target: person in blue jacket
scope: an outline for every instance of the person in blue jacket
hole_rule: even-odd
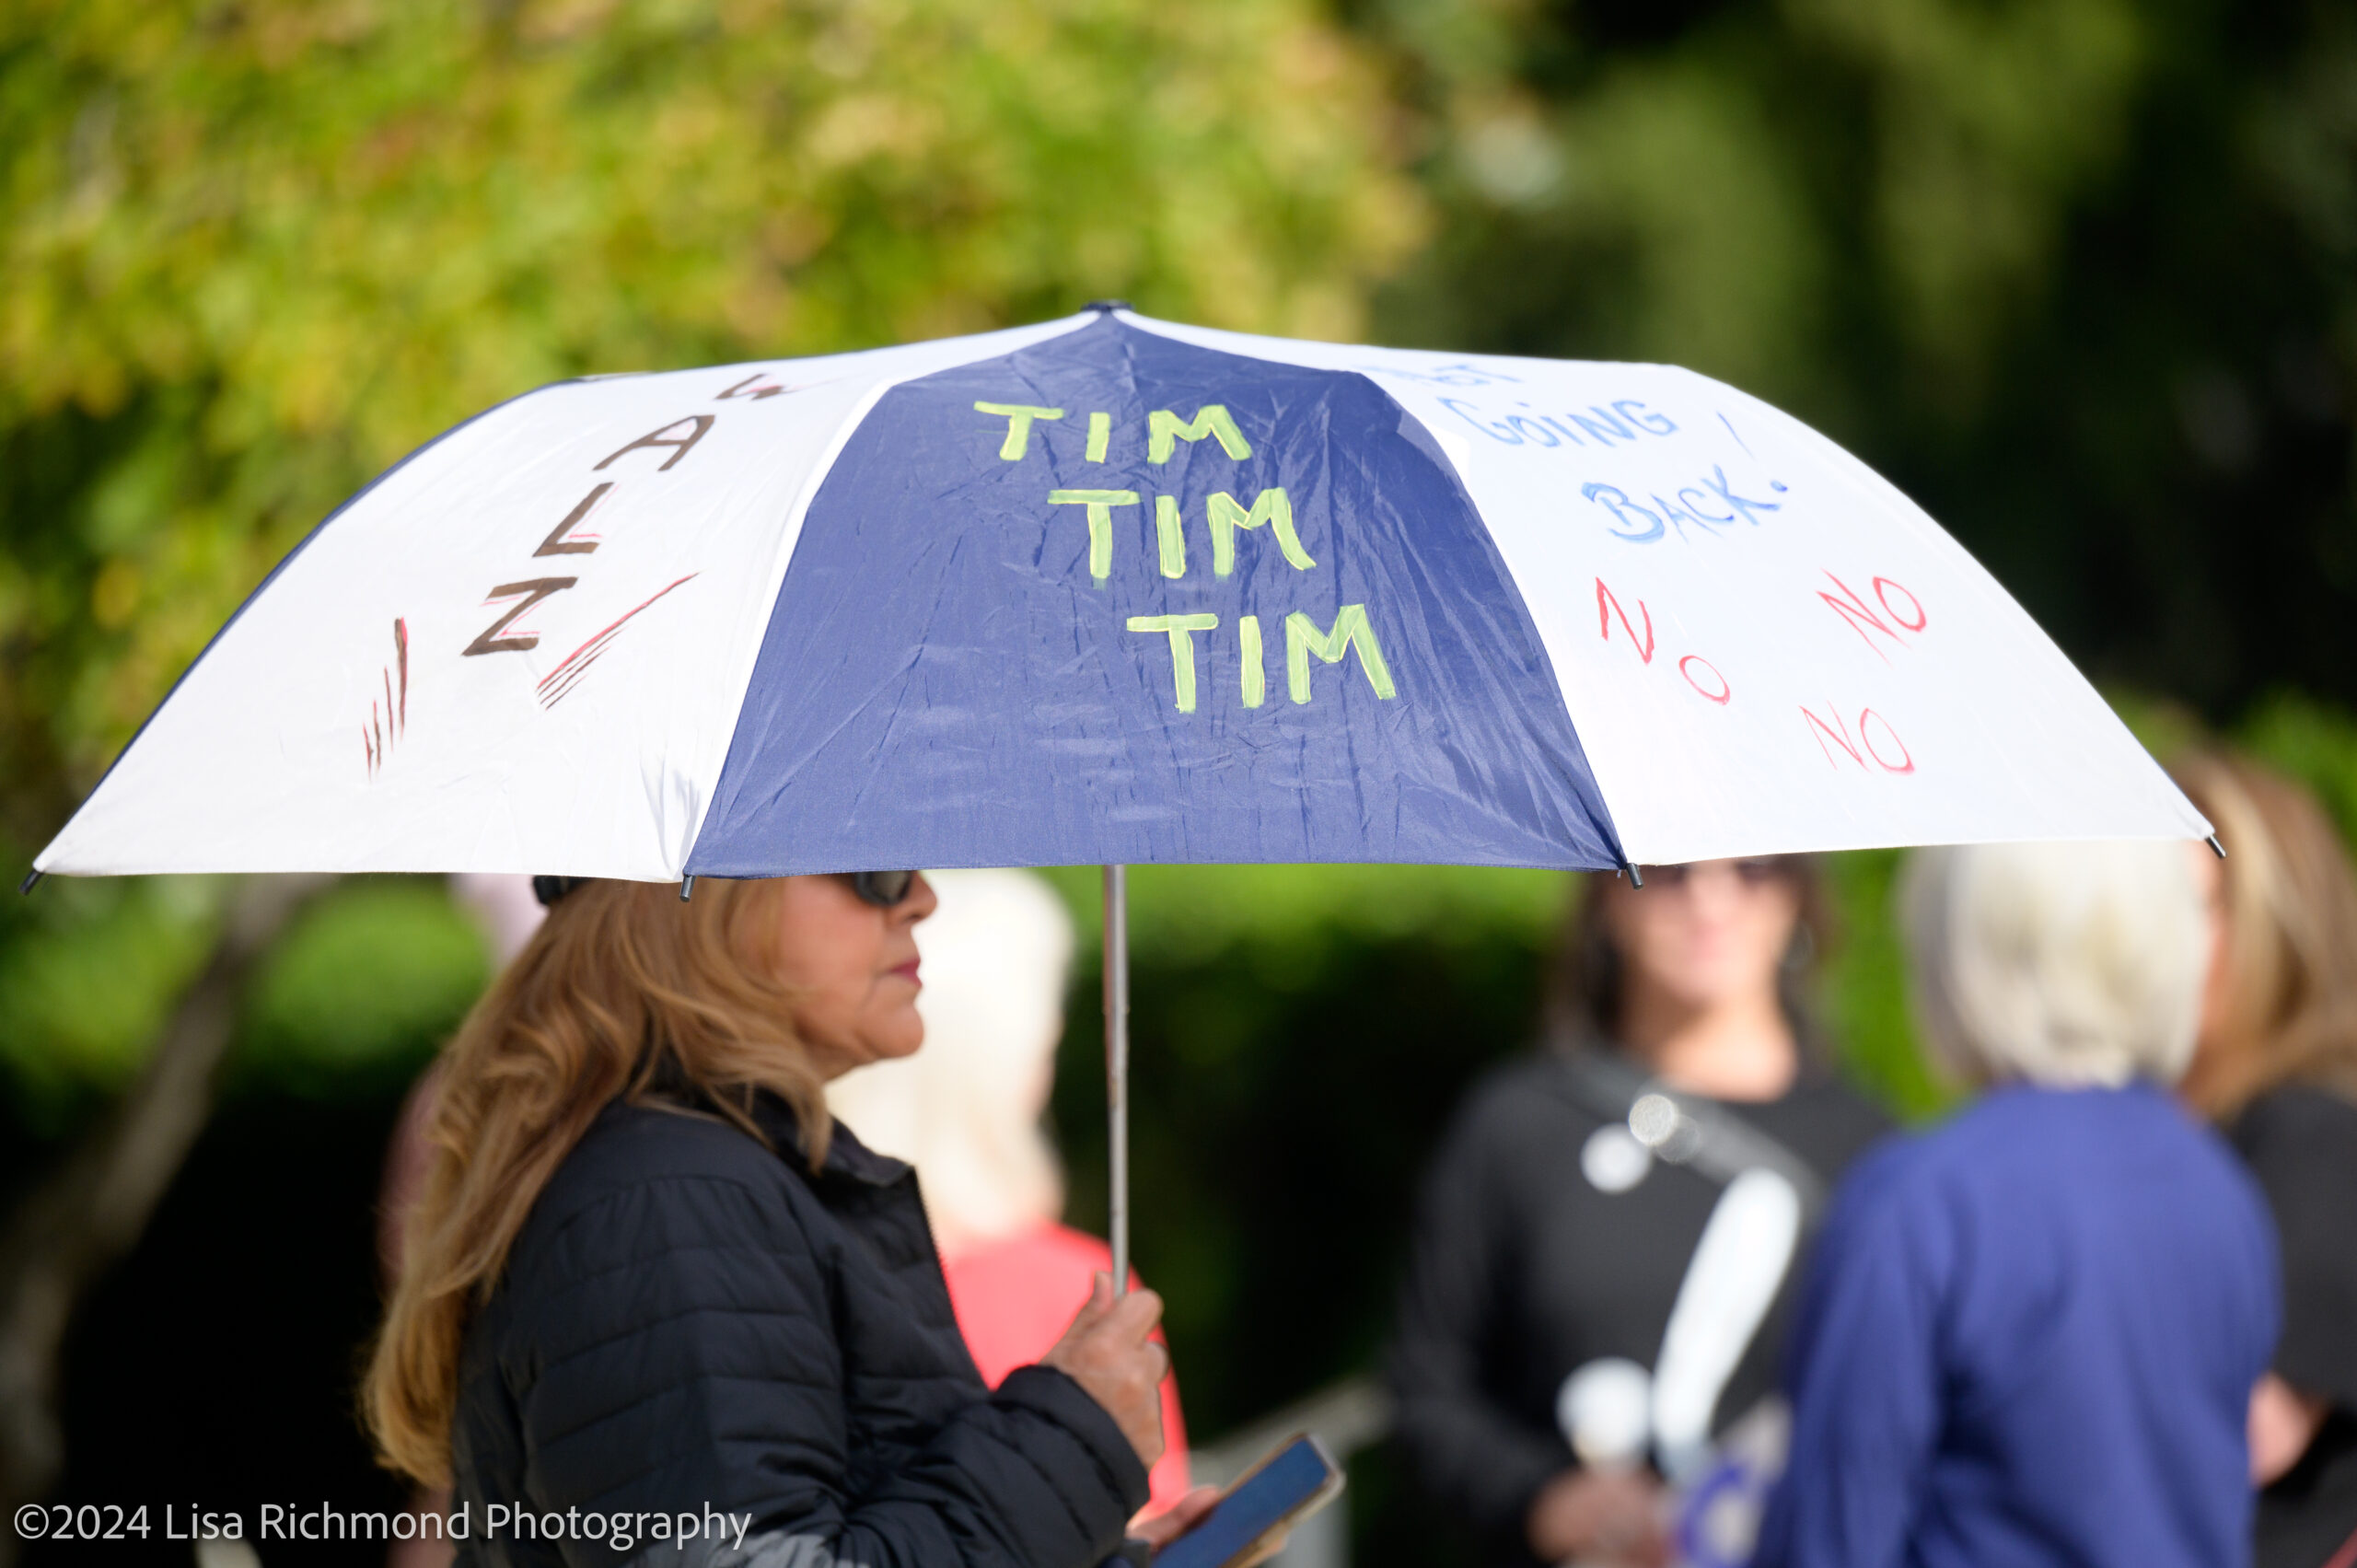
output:
[[[2188,847],[2170,842],[1980,846],[1924,852],[1911,865],[1902,896],[1919,1014],[1946,1063],[1990,1092],[1936,1132],[1887,1144],[1855,1166],[1838,1193],[1800,1306],[1787,1363],[1794,1423],[1788,1469],[1763,1521],[1757,1568],[2052,1564],[2212,1568],[2249,1563],[2251,1508],[2245,1417],[2277,1337],[2280,1311],[2273,1236],[2262,1197],[2226,1145],[2168,1094],[2190,1060],[2211,940]]]

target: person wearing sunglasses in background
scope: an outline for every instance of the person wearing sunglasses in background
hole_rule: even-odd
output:
[[[1890,1128],[1880,1110],[1834,1078],[1805,1004],[1811,970],[1828,924],[1813,865],[1782,857],[1643,868],[1643,888],[1618,875],[1594,874],[1564,935],[1548,985],[1545,1048],[1489,1075],[1461,1107],[1428,1175],[1417,1222],[1392,1366],[1401,1439],[1428,1492],[1485,1540],[1484,1562],[1504,1565],[1739,1561],[1780,1453],[1775,1354],[1795,1263],[1823,1195],[1856,1155]]]
[[[748,1527],[635,1548],[682,1568],[934,1562],[983,1568],[1084,1568],[1174,1539],[1210,1508],[1208,1488],[1124,1538],[1163,1446],[1158,1298],[1142,1290],[1116,1301],[1106,1280],[1043,1360],[987,1389],[963,1346],[912,1172],[865,1148],[826,1112],[824,1084],[863,1063],[914,1052],[923,1040],[915,926],[935,907],[932,889],[913,871],[703,883],[686,902],[672,887],[598,879],[538,878],[550,912],[449,1046],[428,1121],[429,1166],[401,1228],[400,1266],[365,1389],[367,1418],[385,1461],[427,1488],[449,1486],[474,1523],[459,1562],[521,1565],[628,1562],[606,1539],[486,1528],[494,1504],[540,1516],[734,1515]]]

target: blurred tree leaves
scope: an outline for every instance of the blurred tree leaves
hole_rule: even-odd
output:
[[[20,842],[42,838],[249,587],[345,493],[439,429],[508,395],[570,375],[822,352],[1037,319],[1114,293],[1176,318],[1315,336],[1358,332],[1363,292],[1421,233],[1421,199],[1386,156],[1387,110],[1376,71],[1303,0],[1213,0],[1178,11],[1132,0],[819,4],[769,0],[32,0],[0,16],[0,686],[9,830]]]
[[[353,1098],[400,1092],[447,1039],[490,980],[490,953],[483,933],[449,900],[439,878],[386,877],[350,881],[311,907],[278,945],[254,987],[235,1069],[239,1073],[313,1098]]]
[[[2321,799],[2347,842],[2357,845],[2357,726],[2343,713],[2296,692],[2279,691],[2261,703],[2244,727],[2243,743],[2256,756],[2307,784]]]
[[[352,880],[314,901],[270,954],[248,996],[231,1067],[233,1082],[263,1083],[308,1095],[361,1098],[398,1091],[450,1034],[490,979],[490,957],[482,931],[451,900],[439,878],[371,877]],[[17,1115],[36,1132],[60,1132],[99,1099],[121,1093],[144,1062],[170,1008],[208,956],[219,921],[225,878],[61,879],[28,903],[32,912],[0,950],[0,1077]]]
[[[1172,965],[1233,960],[1249,966],[1258,981],[1293,990],[1320,961],[1303,944],[1377,941],[1435,930],[1477,929],[1513,931],[1535,944],[1551,932],[1568,902],[1565,877],[1555,872],[1470,866],[1340,865],[1142,865],[1129,868],[1128,899],[1131,947]],[[1101,873],[1097,867],[1065,867],[1042,872],[1065,899],[1087,944],[1101,940]]]
[[[170,1006],[210,953],[220,909],[214,879],[183,877],[63,881],[38,900],[17,900],[7,943],[0,947],[0,1062],[17,1115],[35,1132],[54,1132],[99,1096],[115,1094],[127,1085],[155,1043]]]

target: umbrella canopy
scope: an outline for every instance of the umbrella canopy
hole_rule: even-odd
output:
[[[475,870],[666,879],[923,865],[1385,861],[1589,867],[1916,842],[2206,835],[2206,824],[2025,611],[1920,508],[1826,438],[1736,389],[1670,366],[1518,360],[1255,338],[1171,325],[1108,307],[1037,327],[826,358],[561,382],[492,409],[411,455],[319,526],[225,627],[36,865],[55,872]]]

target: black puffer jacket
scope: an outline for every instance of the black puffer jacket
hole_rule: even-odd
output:
[[[454,1447],[458,1501],[470,1505],[466,1568],[611,1567],[643,1554],[670,1564],[791,1563],[796,1568],[1089,1568],[1120,1550],[1124,1522],[1147,1499],[1147,1474],[1109,1414],[1062,1372],[1025,1367],[989,1393],[963,1348],[911,1168],[866,1150],[839,1126],[821,1172],[810,1174],[788,1109],[764,1099],[756,1118],[782,1152],[774,1154],[720,1118],[653,1106],[610,1106],[540,1195],[464,1346]],[[487,1533],[493,1505],[546,1514],[731,1513],[753,1517],[743,1546],[699,1536],[685,1551],[639,1527],[631,1552],[597,1539],[538,1540],[513,1527]]]

